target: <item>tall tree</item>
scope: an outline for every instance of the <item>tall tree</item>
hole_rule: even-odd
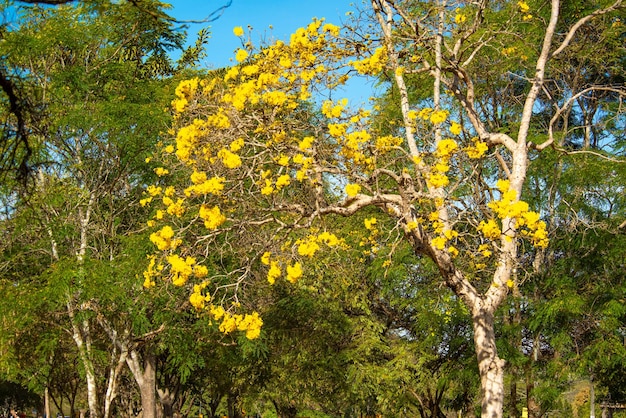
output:
[[[384,248],[393,250],[402,242],[408,244],[416,255],[430,258],[440,273],[441,283],[450,288],[470,313],[481,384],[483,417],[502,417],[504,394],[504,362],[496,348],[495,314],[517,282],[515,272],[527,255],[537,255],[548,245],[546,224],[523,198],[531,151],[546,149],[555,139],[538,135],[533,124],[540,96],[547,103],[546,79],[551,63],[571,47],[581,26],[622,9],[622,1],[597,2],[560,31],[561,3],[555,0],[544,6],[530,2],[396,2],[373,0],[371,12],[376,26],[367,33],[340,34],[340,28],[318,20],[294,33],[288,43],[278,42],[256,52],[246,44],[235,55],[238,65],[228,70],[223,79],[191,79],[179,84],[173,105],[176,113],[175,139],[164,148],[165,166],[158,169],[161,180],[147,191],[152,199],[160,197],[153,221],[158,227],[150,238],[157,248],[157,268],[146,271],[148,287],[160,277],[179,285],[195,284],[189,301],[198,308],[206,307],[225,332],[245,331],[251,339],[257,336],[261,323],[254,313],[243,315],[230,312],[236,305],[224,304],[258,269],[266,269],[268,282],[283,278],[293,283],[309,273],[316,253],[357,247],[375,257]],[[324,101],[321,117],[301,115],[310,109],[302,104],[319,88],[333,89],[355,73],[374,76],[384,71],[395,86],[400,114],[397,129],[391,133],[369,123],[369,110],[349,110],[346,100]],[[202,264],[208,255],[232,256],[233,242],[245,249],[238,253],[239,268],[225,268],[220,274],[231,282],[215,286]],[[352,239],[359,232],[342,233],[333,229],[333,216],[359,216],[365,209],[379,209],[375,216],[366,217],[359,228],[367,233],[363,240]],[[411,101],[408,84],[413,76],[429,81],[432,98],[429,106]],[[495,77],[519,80],[495,90],[494,103],[480,101],[482,88]],[[529,53],[509,61],[510,44],[524,38],[531,29]],[[498,99],[512,88],[521,104],[513,111]],[[170,173],[188,177],[187,187],[170,187]],[[507,125],[496,123],[503,112],[507,115]],[[243,35],[243,28],[234,28],[237,36]],[[614,90],[623,96],[623,86]]]
[[[20,9],[19,27],[4,34],[3,50],[5,66],[20,75],[31,102],[39,109],[39,119],[30,121],[28,127],[30,139],[37,139],[37,152],[30,157],[38,169],[31,188],[25,196],[17,195],[3,223],[7,239],[4,247],[8,262],[5,266],[12,278],[2,286],[11,294],[24,297],[27,287],[45,297],[31,304],[42,308],[38,313],[53,312],[58,315],[56,325],[69,332],[77,351],[78,361],[85,376],[90,416],[110,416],[119,377],[124,367],[129,367],[141,390],[145,416],[156,416],[156,384],[152,335],[161,328],[163,317],[148,325],[150,312],[130,309],[143,294],[135,284],[138,262],[146,256],[130,237],[143,228],[138,192],[150,171],[145,159],[146,148],[158,142],[160,131],[166,129],[169,116],[161,111],[169,101],[171,77],[193,65],[202,53],[207,34],[202,33],[196,45],[183,52],[181,60],[177,64],[167,57],[167,52],[181,48],[186,36],[168,20],[144,18],[146,8],[162,14],[161,2],[144,2],[141,9],[128,4],[74,5],[55,8],[31,7]],[[40,254],[28,270],[20,270],[29,256],[29,249]],[[130,315],[147,316],[143,320]]]

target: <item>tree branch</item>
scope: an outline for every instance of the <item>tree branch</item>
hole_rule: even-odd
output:
[[[614,4],[604,9],[597,10],[594,12],[584,17],[579,20],[571,27],[561,45],[554,51],[550,54],[549,58],[553,58],[567,48],[579,28],[591,20],[596,17],[616,10],[620,8],[623,8],[622,4],[623,0],[617,0]]]

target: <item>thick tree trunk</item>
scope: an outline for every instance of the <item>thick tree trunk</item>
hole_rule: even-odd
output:
[[[144,354],[143,367],[141,365],[139,353],[135,350],[130,350],[126,360],[127,364],[137,383],[140,391],[142,410],[142,418],[157,418],[156,373],[156,360],[153,354],[148,352]]]
[[[497,353],[494,326],[494,316],[492,312],[481,310],[473,315],[473,319],[474,339],[481,381],[481,395],[482,399],[481,410],[481,418],[498,418],[502,417],[504,397],[504,360],[500,359]]]

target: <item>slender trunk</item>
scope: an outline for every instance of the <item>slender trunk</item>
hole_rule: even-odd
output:
[[[515,380],[516,376],[514,376],[510,386],[509,414],[511,418],[516,418],[519,416],[517,408],[517,383]]]
[[[595,394],[593,378],[590,381],[590,418],[595,418]]]
[[[49,394],[49,390],[47,386],[45,387],[44,396],[44,414],[46,418],[50,417],[50,413]]]
[[[174,405],[175,397],[173,393],[168,388],[164,390],[157,389],[157,393],[160,401],[162,412],[160,415],[160,418],[172,418],[174,415]]]
[[[127,355],[127,351],[124,348],[120,353],[116,364],[111,364],[109,372],[109,376],[107,382],[107,386],[105,395],[104,406],[103,418],[109,418],[111,413],[111,407],[114,400],[117,396],[117,390],[118,378],[125,363]],[[116,356],[117,351],[113,348],[112,359]]]
[[[504,397],[504,360],[499,358],[497,353],[494,326],[494,317],[493,313],[483,309],[473,314],[473,321],[474,339],[481,381],[482,418],[499,418],[502,416]]]
[[[97,385],[94,366],[91,353],[91,338],[90,329],[87,321],[79,322],[75,316],[75,309],[71,295],[67,295],[68,301],[66,305],[72,328],[72,335],[78,350],[80,360],[84,369],[87,386],[87,399],[91,418],[99,418],[100,416],[98,405]]]

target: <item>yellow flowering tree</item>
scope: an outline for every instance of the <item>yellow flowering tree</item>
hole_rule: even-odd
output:
[[[154,217],[148,221],[155,249],[144,276],[147,289],[166,279],[190,289],[190,302],[196,310],[208,312],[224,333],[244,332],[252,340],[260,335],[263,320],[256,312],[240,311],[239,291],[250,283],[312,280],[316,254],[353,249],[369,256],[390,255],[399,244],[409,245],[417,256],[430,258],[440,271],[442,281],[463,302],[471,314],[482,389],[482,416],[501,417],[504,394],[503,360],[497,355],[493,316],[516,283],[515,269],[520,265],[520,252],[539,252],[548,245],[546,225],[539,214],[521,199],[529,162],[529,151],[547,146],[551,138],[540,144],[529,139],[533,114],[550,61],[568,47],[577,29],[595,16],[613,12],[622,1],[600,8],[567,28],[563,36],[554,34],[559,18],[559,0],[552,0],[549,9],[535,10],[529,1],[496,8],[484,2],[425,2],[418,7],[402,2],[371,1],[376,33],[355,37],[359,29],[343,32],[336,26],[319,19],[295,32],[290,38],[256,50],[246,43],[235,54],[236,66],[180,83],[171,106],[175,115],[171,141],[158,150],[164,164],[155,171],[161,181],[147,189],[143,204],[153,206]],[[490,112],[499,110],[478,103],[476,82],[480,80],[482,56],[494,56],[492,45],[500,45],[517,38],[524,25],[533,23],[543,31],[532,59],[533,74],[524,83],[524,92],[514,126],[502,127],[492,124]],[[336,98],[336,92],[353,76],[382,77],[390,80],[400,117],[382,121],[375,109],[353,108],[346,98]],[[365,218],[359,231],[333,231],[332,216],[356,216],[366,209],[379,211]],[[410,84],[416,78],[430,82],[430,106],[412,98]],[[496,13],[503,22],[498,29],[483,23]],[[238,26],[233,35],[243,37],[246,33]],[[532,20],[543,12],[541,23]]]

